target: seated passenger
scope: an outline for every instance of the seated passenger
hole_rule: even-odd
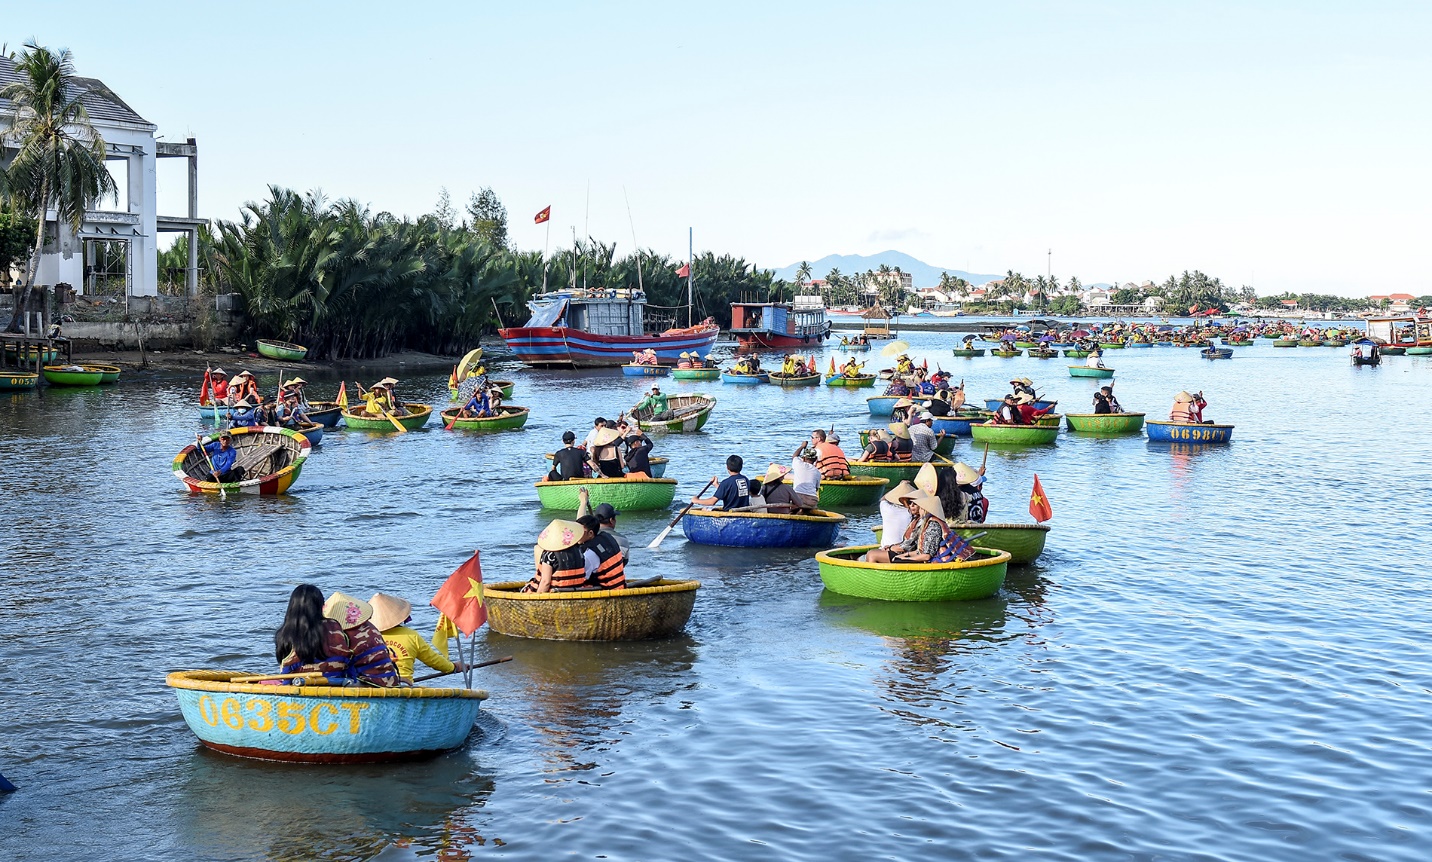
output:
[[[439,673],[449,673],[465,669],[463,663],[452,661],[441,653],[419,633],[406,625],[411,619],[411,604],[404,599],[379,592],[374,594],[369,602],[373,609],[372,624],[381,634],[401,681],[412,684],[415,664],[418,660]]]
[[[371,623],[372,607],[337,591],[325,603],[317,587],[303,583],[292,592],[283,625],[274,636],[276,658],[283,674],[321,672],[330,684],[351,685],[360,680],[384,687],[398,684],[398,675],[381,634]]]

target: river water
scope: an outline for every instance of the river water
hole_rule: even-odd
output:
[[[429,429],[401,436],[330,432],[285,498],[190,498],[168,471],[171,456],[194,435],[196,379],[129,374],[119,387],[0,396],[0,614],[12,634],[0,644],[0,771],[21,789],[0,799],[0,858],[29,859],[744,859],[1425,859],[1432,855],[1431,612],[1420,541],[1428,525],[1426,435],[1432,423],[1427,359],[1389,357],[1380,369],[1352,368],[1344,350],[1255,347],[1216,363],[1183,349],[1109,351],[1123,405],[1159,417],[1180,388],[1205,390],[1210,418],[1237,424],[1232,446],[1178,452],[1140,439],[1061,438],[1055,447],[989,452],[991,519],[1023,521],[1035,472],[1055,509],[1047,553],[989,601],[907,607],[825,593],[808,552],[722,550],[685,544],[678,529],[655,553],[644,548],[671,513],[623,515],[618,528],[634,541],[634,573],[700,578],[703,584],[685,637],[629,645],[532,642],[479,632],[478,658],[513,654],[515,661],[478,672],[491,697],[466,748],[423,764],[340,768],[263,764],[205,752],[185,725],[163,675],[181,667],[271,668],[271,637],[296,582],[366,596],[379,589],[412,599],[418,629],[432,628],[428,596],[477,546],[488,580],[526,578],[532,540],[545,521],[531,484],[561,433],[633,404],[645,383],[609,372],[538,372],[496,362],[534,416],[524,431],[482,437]],[[862,391],[667,383],[670,391],[708,391],[721,399],[705,433],[658,440],[683,499],[739,452],[756,473],[768,461],[785,461],[811,428],[835,426],[849,442],[868,424]],[[953,335],[912,334],[912,353],[964,376],[973,399],[998,395],[1011,375],[1029,375],[1067,411],[1086,404],[1097,382],[1067,378],[1064,360],[952,360]],[[445,401],[445,376],[404,377],[405,400]],[[853,511],[845,543],[867,542],[875,513]],[[313,391],[328,396],[337,382],[313,373]],[[982,452],[966,442],[960,456],[977,465]]]

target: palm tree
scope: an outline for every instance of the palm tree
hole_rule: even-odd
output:
[[[796,275],[796,284],[798,288],[803,286],[811,280],[812,272],[810,264],[806,261],[802,261],[798,267]]]
[[[8,195],[16,207],[30,213],[37,222],[35,241],[27,266],[25,284],[7,331],[20,332],[20,316],[27,306],[43,248],[45,219],[49,209],[78,232],[87,211],[99,199],[117,193],[116,183],[105,167],[106,144],[91,124],[81,100],[82,91],[75,85],[72,55],[67,49],[54,52],[30,41],[15,66],[22,79],[0,89],[0,97],[11,101],[14,111],[6,138],[19,149],[8,170]]]

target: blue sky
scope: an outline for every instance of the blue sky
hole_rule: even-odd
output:
[[[80,74],[101,78],[172,141],[194,134],[200,143],[201,215],[229,219],[271,183],[365,201],[375,209],[413,215],[431,210],[443,185],[458,202],[487,184],[507,203],[516,245],[541,249],[545,235],[530,217],[551,203],[553,243],[570,241],[572,228],[631,249],[626,197],[640,245],[683,255],[690,225],[698,248],[733,253],[769,268],[833,253],[870,253],[894,247],[934,264],[982,272],[1042,273],[1051,247],[1055,275],[1093,281],[1140,281],[1194,268],[1267,292],[1432,293],[1420,255],[1431,227],[1432,170],[1429,166],[1432,4],[1364,2],[1014,2],[997,3],[476,4],[466,3],[23,4],[6,11],[0,36],[13,50],[28,38],[73,51]],[[161,207],[182,213],[182,175],[178,161],[161,169]]]

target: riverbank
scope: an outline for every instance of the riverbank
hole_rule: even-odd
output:
[[[430,373],[450,369],[458,359],[415,351],[404,351],[380,358],[359,360],[333,360],[296,363],[273,360],[253,352],[184,350],[148,351],[142,356],[138,350],[115,351],[99,350],[82,351],[76,350],[72,357],[75,364],[90,363],[116,365],[128,372],[139,372],[162,376],[181,373],[187,376],[201,376],[206,368],[222,367],[231,375],[243,369],[256,373],[275,372],[299,375],[311,372],[346,374],[367,368],[389,370],[396,368],[409,373]]]

